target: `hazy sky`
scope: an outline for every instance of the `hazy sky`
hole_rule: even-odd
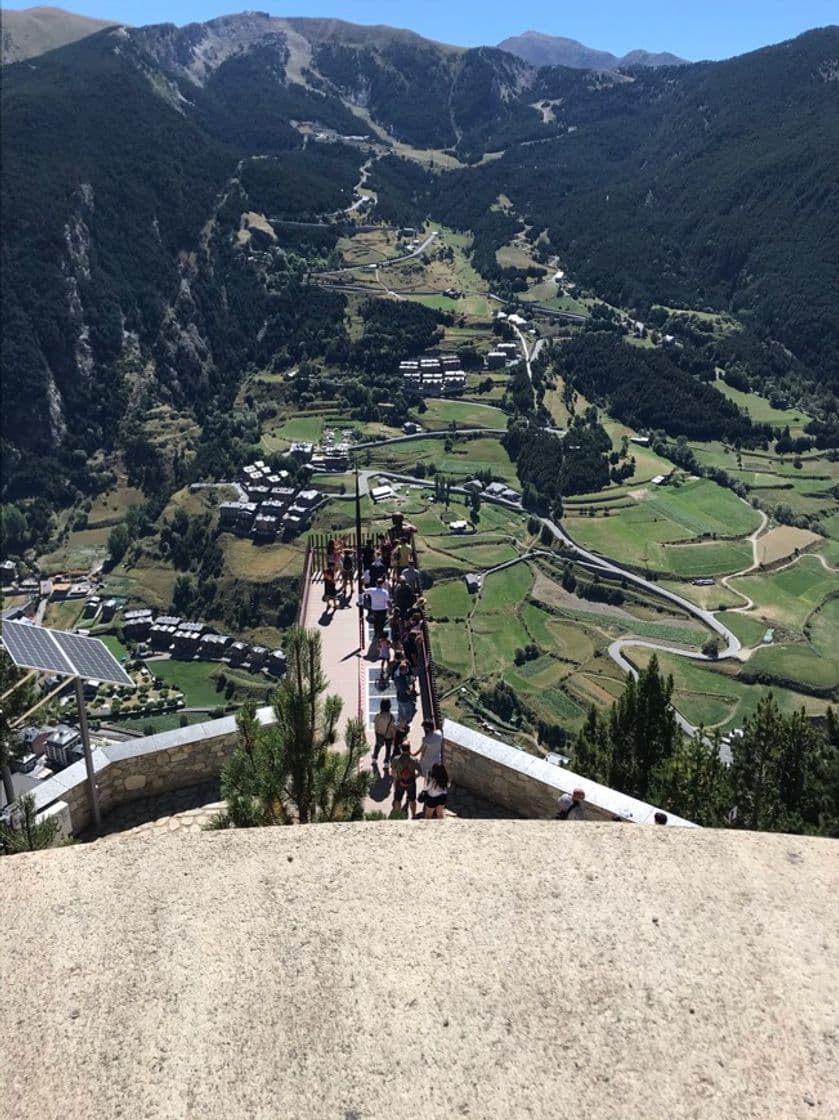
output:
[[[805,29],[839,22],[839,0],[638,0],[584,0],[573,3],[549,0],[418,0],[413,4],[400,0],[289,0],[289,4],[254,4],[276,15],[327,16],[365,24],[380,23],[410,28],[427,37],[463,46],[494,44],[507,37],[530,29],[581,40],[588,45],[620,55],[636,47],[671,51],[690,60],[723,58],[795,36]],[[232,0],[82,0],[65,4],[71,11],[131,24],[170,22],[185,24],[244,9]],[[2,7],[23,8],[31,6],[31,0],[2,2]],[[63,7],[61,0],[50,1]]]

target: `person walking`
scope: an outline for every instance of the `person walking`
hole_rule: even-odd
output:
[[[373,754],[373,763],[377,764],[380,750],[384,746],[384,766],[387,770],[389,766],[396,733],[396,723],[391,710],[391,701],[386,698],[381,700],[379,710],[374,719],[374,726],[375,744]]]
[[[565,793],[558,799],[558,809],[557,818],[563,820],[585,820],[586,816],[583,803],[585,799],[585,792],[579,788],[575,788],[571,794]]]
[[[415,679],[407,660],[403,659],[393,675],[393,682],[396,692],[398,719],[401,724],[410,725],[415,713],[415,700],[416,696]]]
[[[390,642],[387,636],[383,634],[378,640],[377,647],[377,658],[380,663],[380,668],[378,682],[378,688],[383,689],[387,686],[388,680],[388,668],[391,657],[391,647]]]
[[[415,605],[417,597],[415,592],[411,588],[404,577],[400,576],[393,596],[395,605],[403,614],[407,615]]]
[[[437,762],[432,767],[427,781],[424,802],[424,819],[443,819],[445,815],[449,782],[448,772],[442,762]]]
[[[384,578],[380,577],[374,586],[370,588],[367,594],[374,630],[374,636],[377,640],[383,634],[387,620],[391,597],[389,592],[384,584]]]
[[[410,588],[418,595],[421,589],[421,579],[420,574],[412,557],[400,573]]]
[[[392,759],[391,772],[393,779],[393,800],[392,807],[394,811],[401,809],[404,797],[412,819],[417,819],[417,776],[420,772],[420,765],[411,753],[407,738],[402,744],[400,752]]]
[[[369,586],[374,587],[381,581],[383,582],[387,574],[387,569],[378,550],[377,550],[373,560],[368,569],[369,575]]]

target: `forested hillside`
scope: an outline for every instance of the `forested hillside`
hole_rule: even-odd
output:
[[[839,82],[839,28],[830,28],[724,63],[612,74],[553,68],[538,70],[500,50],[447,48],[405,32],[246,13],[200,25],[107,31],[2,72],[2,249],[3,499],[33,499],[55,505],[95,487],[102,457],[119,439],[125,417],[161,401],[191,412],[199,425],[228,408],[248,367],[276,369],[305,358],[367,376],[382,363],[371,353],[377,337],[395,357],[399,347],[378,309],[369,316],[362,341],[349,341],[343,294],[313,286],[309,273],[338,263],[336,216],[349,201],[367,154],[337,137],[370,132],[379,148],[369,173],[379,220],[418,227],[429,217],[469,234],[472,262],[487,284],[515,292],[522,271],[499,264],[495,251],[521,232],[543,258],[557,254],[582,287],[647,319],[657,305],[725,310],[746,329],[703,350],[706,377],[724,352],[750,378],[793,378],[821,393],[821,414],[835,413],[839,374]],[[676,371],[672,383],[686,409],[680,429],[634,404],[633,422],[688,432],[703,423],[734,439],[739,419],[719,405],[710,409],[693,369]],[[575,374],[586,391],[628,417],[631,404],[615,382],[615,367],[595,373],[582,365]],[[644,375],[664,380],[673,373],[666,358],[630,357],[639,394]],[[249,225],[249,215],[303,226]],[[422,163],[403,159],[413,148],[433,150]],[[332,144],[310,141],[316,129],[329,130]]]

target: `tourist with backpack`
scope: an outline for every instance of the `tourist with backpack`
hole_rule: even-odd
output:
[[[393,781],[393,803],[392,807],[394,811],[401,810],[404,797],[412,819],[417,819],[417,777],[421,772],[420,764],[412,754],[406,738],[402,744],[399,754],[393,758],[391,766],[391,774]]]
[[[377,763],[380,750],[383,746],[385,754],[384,761],[385,770],[389,767],[392,750],[396,734],[396,722],[391,710],[391,701],[386,698],[381,700],[379,710],[374,719],[375,744],[373,754],[373,764]]]

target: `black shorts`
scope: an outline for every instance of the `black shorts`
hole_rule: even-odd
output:
[[[447,794],[443,794],[436,796],[430,796],[426,797],[425,804],[426,808],[435,808],[447,805]]]
[[[394,784],[394,801],[397,805],[401,804],[403,796],[407,793],[407,803],[416,802],[417,796],[416,779],[414,779],[406,785],[408,786],[403,786],[398,783]]]

